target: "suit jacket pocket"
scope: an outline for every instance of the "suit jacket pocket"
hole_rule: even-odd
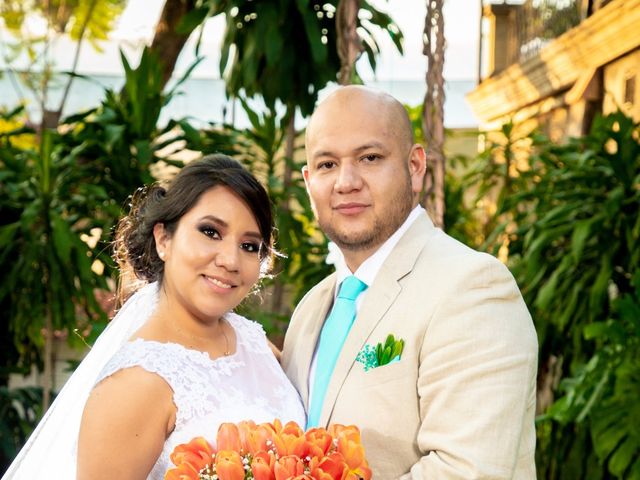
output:
[[[369,370],[365,372],[361,366],[358,375],[358,379],[362,389],[371,388],[384,384],[396,381],[401,381],[406,378],[406,369],[402,358],[400,361],[377,367]]]

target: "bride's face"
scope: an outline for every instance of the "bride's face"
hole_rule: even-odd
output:
[[[162,225],[156,225],[154,232],[158,254],[165,261],[163,286],[171,305],[177,303],[191,315],[201,320],[217,319],[240,303],[250,291],[260,276],[260,248],[262,241],[258,225],[251,210],[231,189],[218,185],[204,193],[199,200],[179,221],[173,235],[168,234]]]

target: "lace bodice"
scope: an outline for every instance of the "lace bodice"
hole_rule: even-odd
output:
[[[176,445],[187,442],[197,436],[204,436],[214,445],[218,426],[224,422],[237,422],[250,419],[258,423],[272,421],[275,417],[285,421],[293,420],[304,426],[305,416],[299,395],[286,377],[268,345],[263,329],[259,324],[234,314],[228,314],[226,318],[234,329],[237,340],[236,352],[232,355],[212,360],[207,353],[188,349],[178,344],[137,339],[124,345],[108,363],[98,378],[98,382],[122,369],[137,366],[162,377],[173,390],[173,400],[177,408],[175,428],[165,442],[162,452],[149,476],[149,480],[162,480],[168,468],[172,466],[169,456]]]

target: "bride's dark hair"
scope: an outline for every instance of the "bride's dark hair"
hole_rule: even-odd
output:
[[[116,231],[114,257],[123,275],[132,270],[137,278],[146,282],[163,281],[164,263],[157,254],[153,231],[155,224],[162,223],[169,234],[173,234],[179,221],[198,201],[205,192],[217,186],[224,186],[230,189],[244,201],[255,217],[262,239],[260,254],[263,266],[263,272],[269,269],[273,253],[273,218],[268,194],[258,180],[237,161],[225,155],[216,154],[206,156],[199,160],[193,161],[184,166],[166,188],[158,183],[138,190],[132,197],[129,214],[120,220]]]

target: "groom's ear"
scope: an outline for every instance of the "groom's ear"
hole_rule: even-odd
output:
[[[307,191],[309,194],[308,180],[309,182],[309,169],[307,165],[304,165],[301,169]]]
[[[154,225],[153,232],[155,243],[156,251],[159,257],[164,261],[166,258],[171,238],[163,223],[157,223]]]

